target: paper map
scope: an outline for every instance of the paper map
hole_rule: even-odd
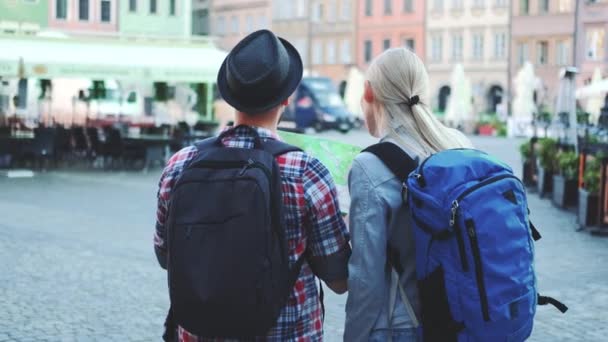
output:
[[[362,151],[361,147],[335,141],[302,134],[281,131],[279,134],[282,140],[287,143],[301,148],[306,152],[320,161],[327,167],[338,188],[340,206],[341,211],[346,213],[350,204],[350,199],[348,195],[348,176],[353,160]]]

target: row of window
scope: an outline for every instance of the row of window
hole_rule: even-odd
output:
[[[143,1],[147,1],[147,10],[149,14],[158,14],[158,0],[129,0],[129,12],[134,13],[138,12],[139,6]],[[68,20],[69,4],[70,0],[55,0],[55,18],[61,20]],[[83,21],[90,21],[91,5],[91,0],[77,0],[78,8],[78,20]],[[100,6],[100,21],[108,23],[112,21],[112,0],[102,0],[99,2]],[[168,12],[170,16],[175,16],[177,12],[177,0],[159,0],[163,3],[167,2],[168,8]]]
[[[268,28],[268,24],[266,16],[262,14],[256,17],[252,15],[247,15],[245,18],[244,28],[241,29],[241,22],[239,17],[235,15],[230,17],[229,19],[222,15],[218,16],[215,23],[214,34],[221,36],[229,35],[231,34],[236,35],[240,35],[242,29],[244,34],[248,34],[254,31],[259,29]]]
[[[363,43],[364,55],[364,59],[366,63],[370,63],[374,55],[373,48],[373,40],[365,40]],[[404,38],[402,44],[402,46],[406,47],[415,52],[415,45],[416,47],[415,39],[409,38]],[[392,45],[391,39],[382,39],[382,47],[383,51],[390,49]]]
[[[471,9],[483,9],[490,5],[496,8],[506,8],[510,5],[508,0],[472,0],[471,5]],[[432,5],[432,12],[443,12],[446,6],[447,1],[441,0],[433,0]],[[449,9],[453,10],[460,11],[464,10],[464,0],[450,0],[449,3]]]
[[[309,9],[312,13],[311,17],[313,21],[325,21],[334,22],[338,20],[348,21],[352,19],[353,3],[356,0],[327,0],[325,3],[321,0],[274,0],[274,17],[279,20],[284,20],[298,18],[306,18],[309,11]]]
[[[325,43],[321,41],[313,41],[312,52],[312,63],[316,65],[350,64],[353,62],[352,56],[351,41],[349,40],[343,40],[337,43],[335,40],[330,40]],[[305,52],[307,51],[305,44],[300,44],[301,52],[302,56],[306,56]],[[339,56],[338,53],[338,45],[339,43]]]
[[[482,32],[473,32],[471,35],[471,55],[467,57],[473,60],[483,60],[485,57],[485,34]],[[503,59],[507,57],[507,33],[503,32],[496,32],[493,36],[493,59]],[[464,57],[464,37],[462,33],[453,33],[451,36],[451,60],[456,62],[463,61]],[[430,61],[437,62],[443,61],[444,55],[444,37],[440,34],[431,35]]]
[[[142,0],[144,1],[148,1],[148,14],[158,14],[158,0]],[[168,0],[168,12],[170,16],[175,16],[177,11],[176,8],[176,0]],[[138,3],[143,1],[141,0],[129,0],[129,12],[134,13],[138,12]],[[160,0],[164,3],[166,1]]]
[[[530,53],[530,47],[531,45],[535,46],[536,51],[535,56],[535,63],[538,65],[548,65],[550,61],[550,45],[549,41],[539,41],[535,43],[518,43],[516,49],[518,65],[523,65],[524,62],[532,60]],[[556,65],[566,65],[570,64],[571,55],[570,48],[570,42],[566,40],[556,42],[554,60]]]
[[[404,13],[414,13],[414,0],[399,0],[400,4],[400,11]],[[393,15],[393,8],[395,4],[395,0],[384,0],[383,9],[383,15]],[[374,15],[374,0],[365,0],[365,15],[369,17]]]
[[[106,23],[110,23],[112,20],[112,0],[102,0],[99,2],[100,8],[100,14],[99,21]],[[55,0],[55,18],[61,20],[67,20],[68,16],[69,0]],[[90,0],[78,0],[78,19],[81,21],[90,21]]]
[[[563,13],[566,12],[571,12],[573,9],[573,5],[575,1],[571,0],[538,0],[538,5],[537,12],[533,13],[533,9],[531,7],[531,0],[519,0],[519,11],[520,15],[528,15],[536,13],[541,14],[547,14],[553,12]]]

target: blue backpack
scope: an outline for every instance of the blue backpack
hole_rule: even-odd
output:
[[[540,239],[540,235],[529,221],[525,189],[510,167],[488,154],[472,149],[447,150],[430,156],[419,165],[395,144],[385,142],[371,146],[366,151],[377,155],[397,177],[404,180],[403,191],[404,202],[409,206],[413,222],[416,247],[416,265],[421,311],[422,336],[425,341],[523,341],[531,335],[537,305],[551,304],[566,313],[567,307],[553,298],[538,295],[534,266],[534,240]],[[399,272],[397,249],[388,244],[389,263]]]

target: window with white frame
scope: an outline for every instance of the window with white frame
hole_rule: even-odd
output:
[[[318,22],[322,20],[323,18],[323,4],[320,2],[315,2],[313,5],[313,14],[312,18],[313,22]]]
[[[222,36],[225,34],[225,20],[224,16],[219,16],[216,21],[216,26],[215,30],[217,35]]]
[[[176,0],[169,0],[169,15],[171,16],[175,16],[176,14]]]
[[[337,5],[336,0],[329,0],[328,4],[326,20],[329,22],[335,22],[336,20]]]
[[[344,20],[350,20],[352,16],[352,0],[342,0],[341,5],[341,18]]]
[[[323,63],[323,44],[319,41],[315,41],[313,44],[313,63],[317,65],[319,65]]]
[[[586,33],[586,56],[587,60],[594,61],[603,61],[605,54],[605,29],[601,27],[595,27],[591,28],[587,28]]]
[[[494,34],[494,58],[497,59],[505,58],[506,56],[507,42],[507,37],[505,32],[499,32]]]
[[[405,38],[403,42],[405,47],[411,51],[415,52],[415,39],[411,38]]]
[[[307,13],[307,0],[297,0],[296,15],[298,18],[302,18],[306,17]]]
[[[387,50],[391,48],[391,40],[389,37],[388,39],[384,39],[383,42],[383,50]]]
[[[101,22],[106,23],[108,23],[112,21],[111,14],[111,0],[101,0],[100,7],[100,18]]]
[[[475,32],[477,33],[473,33],[472,39],[473,47],[472,57],[476,60],[482,60],[484,56],[484,34],[481,32]]]
[[[352,62],[352,55],[351,44],[350,40],[343,40],[341,44],[341,62],[344,64],[351,64]]]
[[[539,0],[539,13],[544,14],[550,13],[549,12],[550,8],[550,0]]]
[[[150,14],[156,14],[157,12],[157,0],[150,0],[149,7]]]
[[[268,23],[267,18],[265,14],[261,14],[258,18],[258,25],[259,29],[267,29],[268,27]]]
[[[572,0],[558,0],[559,2],[558,6],[559,5],[558,9],[560,13],[571,12],[573,9],[573,4]]]
[[[247,34],[253,32],[254,30],[254,20],[252,15],[248,14],[246,17],[246,32]]]
[[[454,10],[463,10],[463,0],[451,0],[451,9]]]
[[[371,40],[366,40],[364,43],[364,59],[366,63],[367,63],[371,62],[373,53],[373,44]]]
[[[432,36],[431,41],[431,60],[432,60],[436,62],[441,61],[443,58],[442,54],[443,46],[443,38],[441,34],[436,34]]]
[[[239,20],[237,16],[232,16],[231,21],[231,33],[234,34],[239,34]]]
[[[544,65],[548,64],[549,46],[548,42],[546,41],[542,41],[537,43],[537,64],[542,65]]]
[[[137,0],[129,0],[129,12],[137,12]]]
[[[529,15],[530,13],[530,1],[528,0],[520,0],[520,7],[519,9],[520,15]]]
[[[79,20],[84,21],[88,21],[89,19],[89,11],[90,13],[89,4],[89,0],[79,0],[78,2],[78,6]]]
[[[373,16],[373,0],[365,0],[365,15],[369,17],[372,16]]]
[[[68,12],[67,1],[68,0],[56,0],[55,7],[55,18],[63,20],[67,19]]]
[[[326,47],[327,61],[326,59],[327,64],[336,64],[336,46],[335,41],[331,40],[330,39],[327,43]]]
[[[571,63],[569,61],[570,59],[570,52],[569,45],[568,41],[562,40],[557,43],[557,60],[556,58],[557,65],[565,66]]]
[[[384,0],[384,14],[387,15],[391,15],[392,13],[392,1],[394,0]]]
[[[508,7],[508,0],[494,0],[494,6],[498,8],[503,8]]]
[[[414,1],[412,0],[403,0],[403,12],[408,13],[413,13],[414,11]]]
[[[473,8],[475,8],[480,9],[485,7],[485,0],[473,0]]]
[[[517,46],[517,57],[518,65],[522,65],[527,61],[529,60],[529,45],[526,43],[518,43]]]
[[[455,61],[462,61],[463,57],[463,38],[462,34],[458,33],[452,35],[452,60]]]
[[[433,12],[443,12],[444,8],[444,1],[442,0],[433,0]]]

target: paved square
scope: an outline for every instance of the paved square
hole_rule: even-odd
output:
[[[147,174],[116,172],[52,172],[40,174],[31,179],[0,179],[0,341],[159,341],[168,303],[165,274],[157,265],[152,248],[155,208],[155,193],[160,169]],[[530,201],[534,221],[544,237],[537,245],[537,267],[540,289],[545,294],[555,296],[571,307],[565,316],[550,307],[539,309],[532,341],[608,341],[608,239],[575,232],[575,215],[555,209],[550,202],[531,194]],[[345,296],[327,294],[326,341],[340,341],[343,328]],[[495,154],[520,170],[516,140],[480,138],[474,140],[478,147]],[[370,141],[365,134],[356,132],[348,135],[326,134],[331,137],[358,144]]]

